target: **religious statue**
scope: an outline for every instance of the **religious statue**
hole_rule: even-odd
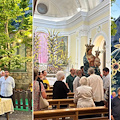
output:
[[[92,53],[92,49],[94,46],[95,45],[91,44],[91,40],[90,38],[90,43],[85,45],[86,47],[86,51],[84,57],[83,56],[84,70],[85,76],[88,77],[89,76],[88,73],[88,69],[89,67],[93,67],[95,70],[95,74],[100,75],[100,68],[99,70],[100,63],[100,59],[98,58],[99,54],[98,55],[99,51],[96,55],[95,57]]]
[[[98,50],[94,52],[96,53],[94,64],[95,67],[99,67],[101,64],[99,56],[100,52],[98,48]]]

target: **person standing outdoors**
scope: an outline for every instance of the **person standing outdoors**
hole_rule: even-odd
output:
[[[4,76],[5,74],[4,70],[3,69],[0,73],[0,77]]]
[[[72,93],[73,91],[73,82],[76,76],[75,75],[75,69],[73,68],[71,69],[70,70],[70,74],[71,75],[67,76],[66,81],[66,83]]]
[[[15,86],[14,77],[13,79],[10,75],[9,77],[9,72],[6,68],[5,72],[5,76],[1,77],[0,80],[1,91],[0,94],[1,98],[12,98],[13,94],[13,88],[15,88]]]

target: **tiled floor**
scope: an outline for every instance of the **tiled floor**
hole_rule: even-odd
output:
[[[32,112],[20,111],[15,111],[11,114],[9,114],[9,120],[32,120]],[[7,120],[5,115],[1,115],[3,116],[0,116],[0,120]]]

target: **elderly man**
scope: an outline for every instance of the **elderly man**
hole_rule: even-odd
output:
[[[109,70],[106,66],[103,70],[103,82],[104,94],[107,89],[108,87],[109,89],[110,81],[110,77]]]
[[[4,70],[3,69],[0,73],[0,77],[4,76],[5,74]]]
[[[80,85],[79,81],[82,76],[82,71],[81,70],[77,70],[76,72],[77,76],[74,80],[73,83],[73,92],[75,92],[76,88],[80,86]]]
[[[9,76],[9,72],[6,68],[5,72],[5,76],[1,77],[0,80],[1,91],[0,96],[3,98],[12,98],[13,94],[13,88],[15,87],[15,83],[13,78]]]
[[[76,76],[75,75],[75,69],[71,68],[73,69],[70,69],[70,74],[71,75],[67,76],[66,81],[67,86],[68,85],[70,90],[71,90],[72,93],[73,91],[73,82]]]
[[[116,96],[116,97],[112,99],[111,104],[112,113],[111,118],[113,120],[120,120],[120,86],[117,90],[118,96]]]
[[[99,75],[94,74],[95,72],[93,68],[91,66],[88,70],[88,74],[90,75],[88,78],[88,84],[91,88],[92,86],[93,94],[93,98],[96,106],[103,106],[104,105],[104,101],[103,103],[104,99],[103,85],[103,81]]]

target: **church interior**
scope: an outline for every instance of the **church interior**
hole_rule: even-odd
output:
[[[73,105],[74,97],[75,99],[75,94],[72,89],[67,95],[67,100],[57,99],[56,101],[51,98],[53,98],[55,84],[58,77],[59,71],[63,71],[65,75],[63,79],[64,83],[70,87],[67,81],[68,76],[73,69],[76,71],[82,69],[79,67],[84,66],[84,72],[88,72],[90,67],[94,67],[94,70],[99,71],[98,76],[103,76],[103,68],[108,67],[110,70],[111,64],[111,48],[110,25],[110,1],[108,0],[49,0],[34,0],[33,9],[33,35],[34,33],[33,42],[34,68],[38,70],[39,74],[46,72],[46,77],[49,83],[49,89],[46,88],[47,99],[49,103],[49,109],[53,109],[54,104],[57,106],[57,110],[34,111],[34,120],[39,118],[44,119],[61,119],[76,120],[78,119],[91,120],[96,118],[81,118],[77,116],[82,115],[82,116],[87,115],[97,115],[96,111],[99,111],[99,114],[102,114],[102,116],[97,116],[99,120],[103,119],[105,120],[109,119],[105,115],[109,109],[101,107],[90,107],[82,109],[73,109],[77,107]],[[68,107],[61,110],[61,105],[66,105],[67,102]],[[94,65],[90,64],[93,56],[94,61]],[[98,60],[99,65],[95,65],[95,60]],[[89,58],[89,50],[91,50],[91,55]],[[85,73],[85,76],[88,77],[88,73]],[[98,59],[96,56],[98,52]]]
[[[43,36],[48,33],[48,29],[50,31],[55,31],[59,32],[59,36],[65,36],[67,55],[69,59],[68,65],[64,68],[64,70],[68,76],[70,68],[80,69],[80,66],[83,66],[83,59],[86,49],[85,44],[89,43],[91,37],[92,43],[94,46],[92,52],[95,56],[95,51],[99,49],[100,53],[99,57],[101,62],[100,69],[102,75],[102,70],[105,66],[106,67],[110,68],[110,60],[111,60],[110,56],[110,52],[109,52],[111,48],[110,43],[111,45],[109,33],[110,33],[110,25],[109,27],[110,22],[109,17],[110,19],[109,13],[110,15],[110,5],[109,0],[96,0],[95,2],[90,0],[84,0],[86,1],[79,0],[71,1],[73,0],[67,1],[61,0],[36,0],[34,6],[35,8],[33,18],[33,28],[34,26],[33,32],[36,33],[40,33],[42,37]],[[47,70],[47,60],[41,60],[38,61],[40,68],[40,70]],[[47,53],[46,55],[39,55],[43,53],[42,52],[38,52],[38,57],[42,57],[43,59],[43,56],[47,58]],[[47,7],[45,8],[43,7],[39,8],[40,3],[42,3]],[[41,46],[41,51],[48,48],[44,44],[42,48]],[[44,37],[43,40],[41,36],[42,41],[46,41]],[[43,12],[45,13],[40,13],[39,10]]]

